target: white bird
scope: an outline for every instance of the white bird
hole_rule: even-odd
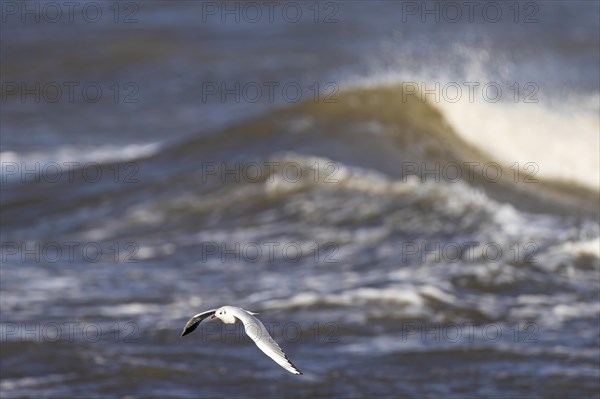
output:
[[[250,312],[241,308],[232,306],[225,306],[200,313],[192,317],[186,324],[180,336],[184,336],[194,331],[202,321],[206,319],[210,316],[211,319],[217,318],[226,324],[233,324],[238,320],[242,322],[246,333],[265,354],[286,370],[294,374],[299,375],[303,374],[291,362],[276,342],[269,334],[267,330],[261,321],[255,317],[256,313]]]

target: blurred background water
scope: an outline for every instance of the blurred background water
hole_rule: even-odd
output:
[[[1,128],[1,389],[2,397],[235,397],[600,397],[599,132],[599,2],[481,2],[473,9],[463,3],[382,1],[245,3],[233,2],[142,2],[79,2],[71,12],[63,3],[11,2],[2,3],[1,50],[2,93]],[[190,336],[178,337],[184,324],[194,314],[226,303],[257,311],[304,376],[288,375],[242,336],[241,330],[209,323]]]

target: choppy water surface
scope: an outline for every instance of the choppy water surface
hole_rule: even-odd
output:
[[[1,271],[1,397],[596,397],[600,396],[598,165],[598,2],[520,2],[517,17],[507,3],[484,3],[502,8],[503,16],[494,24],[476,12],[473,21],[421,20],[419,2],[352,2],[319,4],[297,3],[304,15],[294,24],[277,13],[256,23],[219,15],[223,3],[171,2],[169,9],[156,2],[139,2],[115,16],[108,3],[98,3],[104,13],[97,24],[80,17],[53,22],[22,20],[10,10],[2,27],[2,258]],[[227,303],[256,311],[304,376],[289,375],[261,353],[237,327],[209,323],[190,336],[178,337],[184,324],[194,314]],[[47,92],[37,101],[18,86],[70,82],[100,86],[103,94],[96,103],[75,90],[73,100],[48,101]],[[481,87],[502,89],[497,101]],[[279,89],[285,86],[301,89],[299,97]],[[443,13],[444,3],[426,3]],[[137,22],[121,24],[129,12]]]

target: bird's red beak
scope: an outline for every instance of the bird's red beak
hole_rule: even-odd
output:
[[[216,315],[212,315],[211,318],[212,319],[218,317]]]

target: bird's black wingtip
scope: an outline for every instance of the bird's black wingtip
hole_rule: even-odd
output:
[[[181,334],[181,337],[185,336],[196,330],[196,329],[200,323],[198,322],[194,322],[196,323],[188,323],[184,328]]]
[[[189,334],[195,330],[198,326],[200,323],[201,322],[193,319],[191,319],[185,326],[181,334],[181,338],[182,337]]]
[[[181,338],[182,337],[194,331],[199,325],[203,320],[215,314],[215,310],[211,310],[199,314],[190,319],[186,324],[181,334]]]

